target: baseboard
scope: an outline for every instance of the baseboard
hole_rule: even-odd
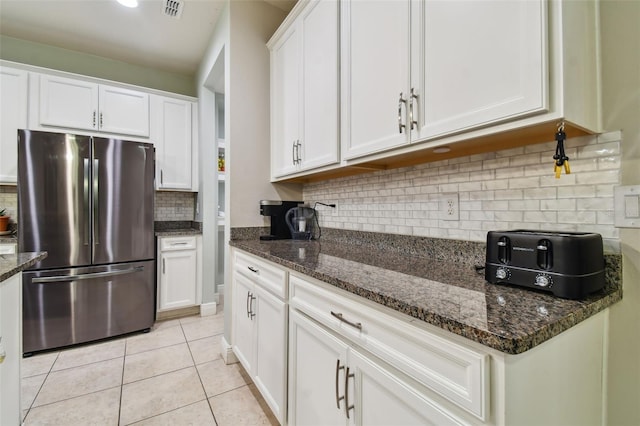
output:
[[[200,305],[200,316],[207,316],[214,315],[218,313],[218,303],[214,302],[209,302],[211,303],[204,303]]]
[[[158,321],[181,318],[188,316],[198,315],[201,313],[200,306],[190,306],[192,307],[180,308],[166,311],[158,312],[156,314],[156,320]]]
[[[238,363],[239,361],[232,349],[232,347],[226,340],[224,336],[221,339],[221,355],[226,365]]]

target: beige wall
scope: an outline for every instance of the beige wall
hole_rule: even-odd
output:
[[[110,80],[176,93],[192,96],[196,95],[194,76],[161,71],[101,57],[5,36],[0,36],[0,59],[68,72]]]
[[[264,199],[281,199],[290,200],[301,197],[301,189],[298,185],[292,189],[284,185],[275,185],[270,182],[270,58],[266,43],[286,16],[284,12],[262,1],[230,1],[229,73],[227,77],[229,82],[229,91],[226,95],[228,110],[227,144],[226,159],[229,177],[227,192],[231,195],[228,206],[228,216],[231,227],[265,226],[268,222],[259,214],[259,200]]]
[[[601,39],[603,91],[603,123],[606,130],[622,129],[622,185],[640,185],[640,0],[603,0],[600,7],[602,35]],[[608,395],[608,412],[606,425],[640,425],[640,229],[620,229],[620,235],[623,257],[623,301],[612,307],[610,313],[609,370],[607,379]]]

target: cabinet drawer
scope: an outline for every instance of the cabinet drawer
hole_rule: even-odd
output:
[[[183,237],[160,237],[160,250],[164,251],[185,250],[196,249],[196,236],[187,236]]]
[[[287,273],[284,269],[250,255],[236,251],[235,253],[234,272],[239,273],[247,277],[263,286],[267,290],[273,294],[283,299],[286,299],[287,279]]]
[[[340,294],[338,289],[329,289],[292,274],[290,278],[290,306],[301,311],[375,355],[460,407],[468,411],[482,420],[486,420],[489,401],[489,356],[470,349],[410,324],[411,319],[403,320]]]

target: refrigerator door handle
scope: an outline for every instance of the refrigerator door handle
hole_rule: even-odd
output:
[[[90,175],[89,158],[84,158],[83,161],[84,168],[83,173],[84,173],[83,180],[83,199],[84,203],[83,211],[85,215],[84,236],[84,245],[89,245],[90,221],[89,189]]]
[[[143,266],[136,266],[138,267],[128,268],[130,269],[101,272],[84,274],[74,275],[59,276],[41,277],[33,278],[31,283],[45,283],[64,282],[82,280],[93,279],[97,278],[121,275],[139,272],[143,272],[144,268]]]
[[[99,186],[99,160],[94,158],[93,177],[93,211],[94,215],[93,220],[93,237],[94,245],[99,244]]]

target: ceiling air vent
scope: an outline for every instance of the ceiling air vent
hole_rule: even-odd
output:
[[[163,0],[163,12],[164,14],[173,18],[177,18],[177,19],[181,17],[184,6],[184,1],[180,0]]]

